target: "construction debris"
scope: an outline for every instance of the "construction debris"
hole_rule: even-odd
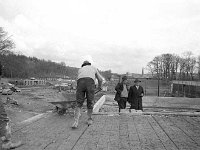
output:
[[[13,99],[15,98],[7,97],[6,104],[8,104],[19,105],[17,101],[15,100]]]

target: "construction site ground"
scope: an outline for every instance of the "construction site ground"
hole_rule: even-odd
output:
[[[86,122],[87,118],[86,112],[83,109],[78,129],[72,129],[71,126],[73,122],[73,115],[68,113],[62,116],[52,112],[52,105],[45,105],[47,111],[34,111],[38,114],[29,114],[29,116],[25,116],[22,120],[12,124],[13,137],[13,141],[22,140],[23,145],[15,150],[96,150],[177,150],[181,149],[190,150],[200,150],[200,98],[188,98],[166,97],[151,97],[145,96],[143,99],[144,112],[137,112],[133,110],[129,113],[129,104],[127,104],[127,109],[118,114],[118,104],[114,100],[114,95],[106,95],[105,97],[106,101],[99,111],[93,115],[94,123],[88,127]],[[52,97],[56,93],[49,93],[49,101]],[[44,98],[44,95],[40,93],[40,96]],[[48,102],[48,95],[46,98]],[[37,105],[34,102],[33,105]],[[40,108],[38,106],[34,108]]]

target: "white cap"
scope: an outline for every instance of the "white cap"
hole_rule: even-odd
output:
[[[92,55],[86,55],[82,57],[82,62],[88,61],[89,63],[93,64],[94,62],[91,56]]]

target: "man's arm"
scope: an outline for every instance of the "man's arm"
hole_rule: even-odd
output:
[[[132,100],[131,101],[133,93],[133,90],[131,86],[128,93],[128,98],[127,100],[130,104]]]
[[[104,81],[105,83],[105,80],[101,74],[100,74],[98,70],[97,71],[95,75],[98,81],[98,88],[101,89],[102,89],[102,85]]]
[[[141,88],[141,95],[139,96],[143,97],[144,95],[144,90],[142,86],[140,86]]]
[[[122,90],[120,88],[120,83],[118,83],[115,88],[115,89],[117,92],[117,93],[121,94]]]

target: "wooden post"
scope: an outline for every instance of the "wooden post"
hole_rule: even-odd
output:
[[[183,84],[183,90],[184,98],[186,96],[185,93],[185,84]]]
[[[158,98],[160,94],[160,87],[159,86],[160,82],[160,78],[158,76]]]
[[[146,94],[146,81],[149,79],[147,78],[146,77],[145,84],[145,96]]]

